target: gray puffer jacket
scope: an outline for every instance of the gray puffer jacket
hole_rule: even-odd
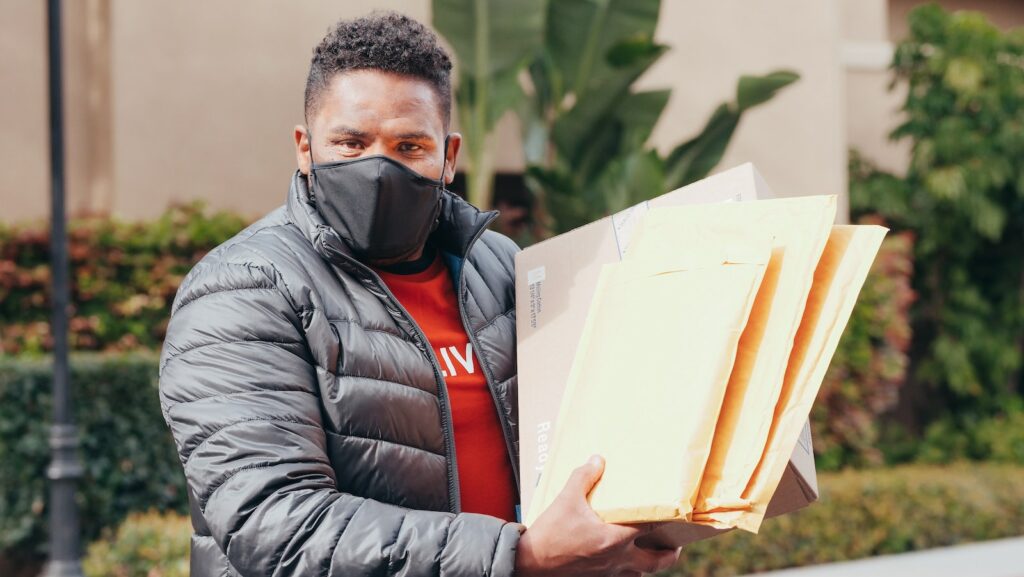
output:
[[[187,478],[194,530],[191,558],[192,577],[251,576],[355,577],[360,576],[511,576],[521,525],[482,515],[461,512],[450,408],[439,364],[420,329],[372,270],[355,261],[342,240],[317,214],[301,174],[294,174],[287,203],[208,254],[184,279],[175,300],[160,363],[160,399]],[[448,192],[443,201],[441,224],[433,235],[455,279],[463,321],[494,398],[505,435],[509,458],[518,479],[517,393],[512,240],[484,229],[494,219]]]

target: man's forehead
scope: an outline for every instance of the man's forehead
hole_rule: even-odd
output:
[[[436,91],[429,82],[417,78],[379,70],[363,69],[336,74],[323,95],[318,114],[330,132],[345,129],[350,132],[386,130],[411,135],[431,135],[444,130],[440,101]]]

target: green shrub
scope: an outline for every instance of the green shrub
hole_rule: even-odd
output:
[[[856,158],[851,167],[851,206],[855,213],[879,212],[898,229],[915,233],[915,287],[921,297],[913,309],[914,342],[910,351],[916,365],[908,385],[914,388],[906,413],[920,415],[920,423],[909,423],[917,435],[927,424],[947,419],[950,429],[968,430],[980,419],[999,414],[1024,391],[1024,228],[1024,102],[1024,28],[1002,32],[978,12],[948,12],[933,3],[910,12],[908,38],[897,47],[893,65],[896,80],[908,85],[902,124],[891,135],[912,142],[912,157],[905,177],[887,174]]]
[[[179,283],[190,268],[207,252],[242,229],[245,223],[241,217],[223,212],[210,214],[199,204],[170,207],[158,220],[142,223],[124,223],[108,218],[94,218],[74,221],[69,224],[69,256],[72,269],[72,293],[73,313],[70,322],[70,344],[76,350],[119,351],[158,347],[162,341],[172,302]],[[51,349],[49,290],[49,230],[43,225],[0,226],[0,354],[40,353]]]
[[[736,531],[685,547],[677,570],[667,575],[715,577],[885,555],[1024,534],[1024,468],[1004,465],[961,464],[949,467],[915,466],[821,474],[819,478],[821,501],[803,510],[765,521],[757,535]]]
[[[879,448],[879,417],[896,403],[899,389],[906,377],[910,339],[909,308],[915,297],[910,287],[913,244],[909,234],[890,234],[884,241],[855,307],[812,410],[811,418],[814,444],[819,470],[836,470],[845,466],[877,465],[884,460]]]
[[[948,418],[937,421],[928,426],[914,453],[907,459],[927,463],[944,463],[957,460],[976,460],[1024,465],[1024,403],[1018,401],[1007,406],[1005,410],[993,416],[972,419],[966,418],[955,419]]]
[[[188,516],[173,514],[162,514],[151,511],[144,513],[134,513],[128,516],[113,535],[109,534],[89,546],[83,562],[83,571],[87,577],[189,577],[189,548],[191,532],[191,525]]]
[[[84,476],[78,487],[84,538],[91,541],[103,528],[115,526],[129,512],[149,509],[186,511],[187,507],[184,476],[169,433],[161,415],[156,387],[157,359],[152,355],[120,355],[86,354],[72,357],[71,380],[74,392],[76,422],[79,427]],[[0,554],[24,558],[44,555],[47,538],[47,484],[45,471],[49,463],[48,426],[51,419],[51,368],[48,358],[21,360],[0,357],[0,464]]]

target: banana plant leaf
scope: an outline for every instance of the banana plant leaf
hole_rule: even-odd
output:
[[[705,177],[720,162],[744,112],[769,100],[781,89],[796,81],[800,76],[794,72],[782,70],[773,72],[763,76],[744,76],[738,81],[736,102],[721,104],[714,112],[698,135],[674,148],[665,160],[666,168],[665,192],[680,187]]]
[[[471,166],[468,181],[468,196],[471,203],[483,208],[491,206],[494,177],[492,141],[489,137],[496,123],[506,111],[517,106],[524,96],[518,80],[519,71],[535,56],[542,46],[546,8],[546,0],[432,0],[433,25],[444,36],[454,49],[459,67],[459,82],[456,95],[459,106],[460,129],[466,134],[467,150]]]
[[[598,89],[606,83],[609,77],[618,75],[613,48],[627,40],[639,46],[652,44],[660,7],[660,0],[551,0],[548,5],[548,12],[545,44],[552,56],[555,72],[553,88],[557,100],[572,92],[578,97]]]

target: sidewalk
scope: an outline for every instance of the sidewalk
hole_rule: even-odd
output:
[[[1024,577],[1024,536],[895,555],[791,569],[758,574],[759,577]]]

